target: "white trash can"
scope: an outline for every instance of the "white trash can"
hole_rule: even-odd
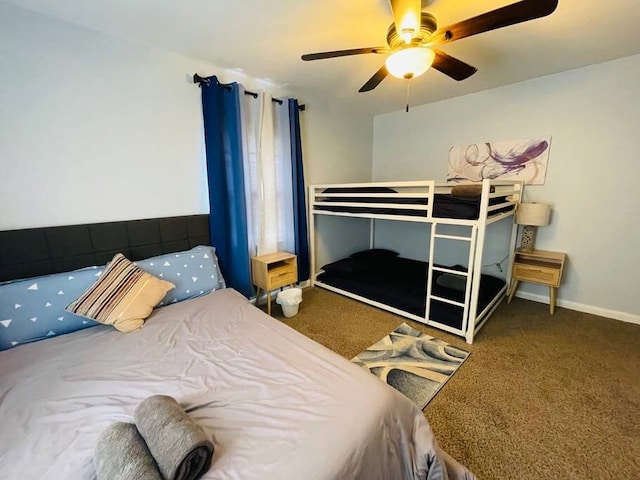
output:
[[[302,289],[298,288],[291,288],[278,292],[276,302],[282,306],[283,313],[285,317],[293,317],[298,313],[299,305],[302,301]]]

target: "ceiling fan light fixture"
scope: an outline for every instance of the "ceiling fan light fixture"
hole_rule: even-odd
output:
[[[404,79],[405,78],[410,79],[421,75],[426,72],[433,62],[436,54],[430,49],[425,47],[410,47],[395,52],[388,56],[385,63],[386,67],[390,74],[398,78]]]

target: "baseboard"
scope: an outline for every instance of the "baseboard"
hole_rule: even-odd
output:
[[[630,313],[602,308],[590,305],[583,304],[575,302],[558,299],[557,302],[557,306],[573,310],[605,317],[640,325],[640,315],[635,315]],[[544,295],[533,294],[526,292],[516,292],[516,297],[541,303],[549,304],[549,298]]]

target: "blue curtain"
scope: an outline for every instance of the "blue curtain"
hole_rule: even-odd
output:
[[[295,231],[295,252],[298,258],[298,281],[301,282],[310,279],[309,247],[307,229],[307,214],[305,196],[305,187],[303,165],[302,151],[300,129],[299,106],[297,99],[289,99],[289,117],[291,141],[292,172],[293,180],[294,227]]]
[[[238,84],[220,84],[214,75],[200,82],[202,97],[210,210],[210,233],[211,243],[215,247],[222,273],[228,285],[248,297],[252,294],[253,288],[251,283],[249,250],[248,248],[242,152],[240,88]]]

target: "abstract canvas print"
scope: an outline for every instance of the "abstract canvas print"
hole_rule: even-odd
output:
[[[485,179],[523,180],[526,185],[541,185],[545,182],[550,146],[551,137],[531,139],[482,143],[463,146],[452,147],[449,151],[447,182],[459,182],[468,181],[479,182]]]

